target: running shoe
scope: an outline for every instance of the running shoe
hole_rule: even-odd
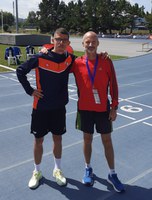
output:
[[[113,187],[116,192],[124,192],[125,191],[124,186],[120,181],[117,176],[117,174],[114,174],[110,175],[109,173],[108,178],[108,180],[107,180]]]
[[[90,166],[90,168],[86,168],[85,171],[84,178],[83,176],[82,183],[88,186],[92,186],[94,183],[93,174],[93,170]]]
[[[63,174],[61,170],[60,169],[57,169],[53,170],[53,176],[56,180],[56,183],[60,186],[65,186],[67,183],[66,179]]]
[[[41,171],[33,171],[33,174],[28,184],[28,187],[32,189],[34,189],[38,187],[40,179],[42,178],[42,174]]]

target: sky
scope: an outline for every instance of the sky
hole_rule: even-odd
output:
[[[0,0],[0,12],[1,10],[5,11],[10,12],[15,15],[16,15],[16,10],[15,12],[16,5],[16,1],[18,2],[18,17],[21,18],[27,18],[29,12],[32,11],[38,11],[38,6],[41,1],[41,0],[11,0]],[[136,2],[139,6],[143,6],[142,5],[145,7],[145,11],[151,12],[152,4],[152,0],[128,0],[133,6]],[[63,2],[67,3],[71,1],[72,0],[66,0]],[[14,10],[13,7],[13,1],[14,3]]]

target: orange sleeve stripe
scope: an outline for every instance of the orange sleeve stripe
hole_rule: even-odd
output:
[[[37,67],[35,70],[36,78],[36,80],[37,88],[41,90],[40,80],[39,71]],[[35,97],[34,96],[33,108],[36,109],[37,107],[37,106],[39,99]]]

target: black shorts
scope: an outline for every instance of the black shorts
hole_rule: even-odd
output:
[[[44,136],[49,132],[52,132],[52,134],[59,135],[61,135],[65,133],[66,131],[66,111],[65,106],[64,108],[51,110],[49,111],[41,111],[33,109],[31,117],[32,117],[31,122],[31,133],[35,135],[36,138],[40,138]]]
[[[82,110],[77,112],[76,124],[76,128],[86,133],[94,134],[94,128],[95,128],[97,133],[103,134],[107,134],[112,132],[113,130],[112,126],[112,122],[108,119],[109,117],[109,111],[105,112],[86,111],[85,111]]]

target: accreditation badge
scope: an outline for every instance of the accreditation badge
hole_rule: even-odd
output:
[[[100,98],[98,92],[98,90],[93,88],[93,92],[94,98],[96,104],[101,104]]]

